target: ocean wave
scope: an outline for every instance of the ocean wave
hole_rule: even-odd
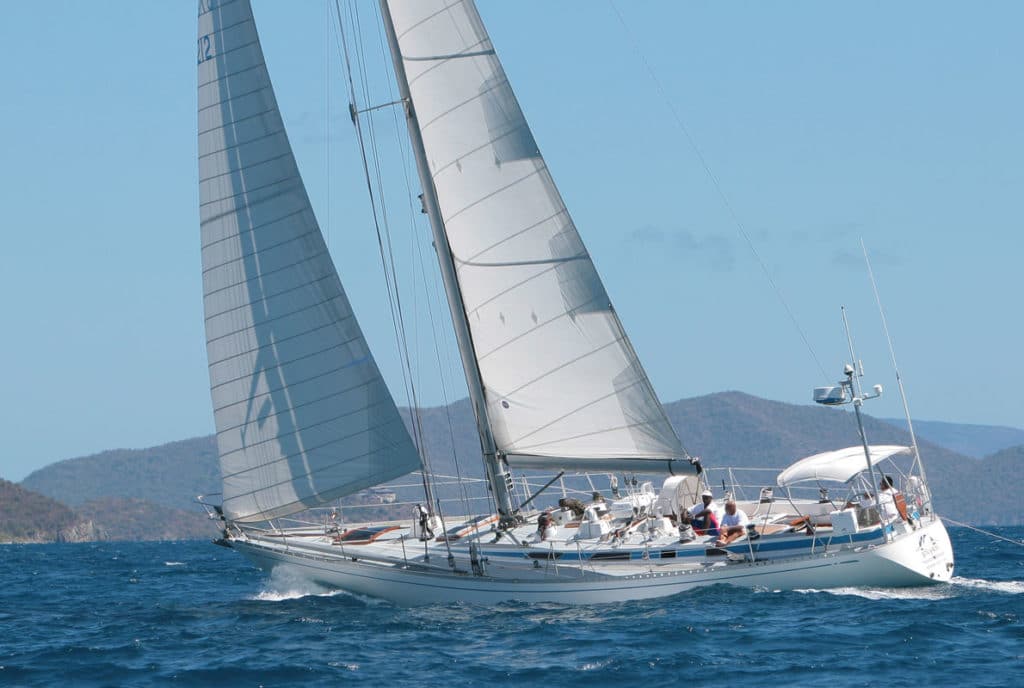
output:
[[[814,593],[825,593],[838,596],[853,596],[871,600],[934,600],[947,599],[957,594],[947,586],[930,586],[928,587],[904,588],[867,588],[845,587],[826,589],[799,589],[794,592],[809,594]]]
[[[301,587],[285,589],[265,589],[248,598],[255,601],[278,602],[299,599],[307,597],[332,597],[338,595],[345,594],[341,591],[323,589],[313,584],[309,584],[308,587]]]
[[[774,683],[797,687],[856,685],[865,656],[897,656],[913,658],[913,677],[904,662],[879,662],[871,671],[887,687],[950,684],[950,657],[972,686],[995,688],[1019,683],[1024,592],[1024,560],[1016,553],[990,558],[977,555],[989,542],[963,529],[951,532],[961,569],[951,583],[919,588],[751,590],[721,585],[697,589],[668,598],[596,605],[508,602],[492,605],[465,603],[403,607],[330,589],[285,569],[270,575],[236,554],[204,543],[122,543],[99,547],[53,545],[0,548],[0,624],[6,632],[0,653],[0,685],[231,685],[330,686],[356,682],[400,688],[423,687],[424,677],[451,688],[517,685],[632,684],[641,673],[646,683],[679,683],[679,676],[701,676],[726,685]],[[721,652],[724,637],[730,638],[730,652]]]
[[[361,666],[357,663],[349,663],[332,661],[328,662],[328,666],[334,668],[338,668],[345,669],[349,671],[358,671]]]
[[[958,586],[989,591],[1012,594],[1019,594],[1024,593],[1024,581],[1017,580],[997,581],[983,579],[965,578],[954,576],[951,582],[953,585]]]

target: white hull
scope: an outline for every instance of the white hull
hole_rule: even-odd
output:
[[[577,566],[516,566],[488,564],[486,575],[455,573],[446,568],[444,549],[434,554],[436,568],[430,571],[419,565],[404,565],[402,561],[360,558],[357,548],[347,548],[345,556],[266,539],[236,539],[230,543],[265,571],[282,567],[312,582],[405,605],[463,602],[486,604],[508,601],[590,604],[664,597],[706,585],[723,584],[751,588],[784,589],[821,589],[845,587],[906,587],[948,582],[952,576],[953,554],[948,535],[941,521],[937,518],[888,542],[760,561],[706,561],[685,564],[642,562]]]

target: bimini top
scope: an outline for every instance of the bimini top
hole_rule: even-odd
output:
[[[800,482],[814,481],[848,482],[859,473],[866,469],[866,464],[863,446],[859,445],[821,453],[799,460],[777,475],[777,484],[783,488]],[[898,454],[911,452],[911,447],[895,445],[871,445],[870,449],[871,465],[875,465],[885,459]]]

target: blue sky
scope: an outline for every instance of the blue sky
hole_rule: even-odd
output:
[[[835,378],[847,356],[838,306],[846,304],[869,379],[890,390],[867,410],[875,415],[898,416],[901,409],[858,243],[863,238],[871,254],[916,418],[1024,427],[1020,262],[1024,258],[1022,92],[1024,6],[1017,3],[714,3],[617,1],[627,32],[609,3],[480,1],[481,12],[546,159],[655,387],[664,401],[730,389],[795,403],[808,403],[811,387]],[[192,3],[9,3],[0,30],[3,65],[0,123],[5,139],[0,175],[4,244],[0,257],[4,442],[0,476],[17,480],[49,462],[115,447],[140,447],[212,432],[203,330],[198,243],[195,90],[195,9]],[[334,35],[328,30],[326,2],[275,3],[253,2],[272,77],[302,172],[350,298],[397,398],[404,404],[403,386]],[[433,405],[464,395],[464,384],[447,345],[442,390],[420,284],[426,231],[396,216],[393,229],[407,304],[418,304],[413,336],[420,400]],[[824,379],[672,112],[684,123],[828,374]],[[399,157],[385,176],[395,207],[408,205]],[[378,38],[365,32],[371,79],[379,83]],[[445,345],[452,342],[444,312],[434,307]],[[384,110],[376,118],[384,134],[393,122]],[[359,10],[369,27],[372,3]]]

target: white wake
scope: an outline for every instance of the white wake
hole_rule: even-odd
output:
[[[266,587],[250,599],[261,601],[278,602],[312,596],[328,597],[340,594],[339,590],[334,590],[318,584],[290,571],[285,567],[275,567],[266,583]]]
[[[853,596],[871,600],[933,600],[946,599],[956,595],[956,591],[949,586],[930,586],[928,587],[906,588],[870,588],[844,587],[829,589],[800,589],[795,591],[802,593],[825,593],[840,596]]]
[[[951,582],[954,586],[959,586],[968,588],[986,590],[996,592],[1011,594],[1020,594],[1024,593],[1024,581],[1017,580],[999,581],[993,581],[982,579],[965,578],[954,576]]]

